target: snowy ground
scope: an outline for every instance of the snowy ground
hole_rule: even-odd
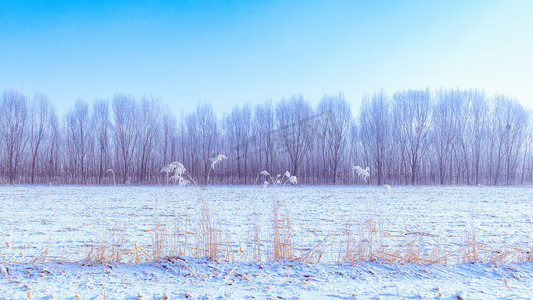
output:
[[[211,187],[206,192],[213,220],[220,233],[221,252],[227,252],[218,262],[190,257],[188,250],[172,246],[193,239],[200,207],[197,193],[192,188],[169,187],[54,187],[0,186],[0,261],[7,272],[0,275],[0,298],[25,298],[29,293],[32,298],[70,298],[103,299],[104,291],[107,299],[137,298],[140,294],[144,299],[159,298],[209,297],[238,298],[248,297],[269,298],[373,298],[387,299],[402,298],[455,298],[475,299],[498,298],[529,299],[533,293],[533,264],[529,262],[516,263],[516,255],[501,263],[461,263],[460,250],[473,227],[480,247],[501,252],[516,249],[530,252],[533,233],[533,189],[525,187],[393,187],[390,192],[380,187],[284,187],[277,190],[257,187]],[[396,249],[416,240],[423,249],[432,249],[436,243],[451,253],[448,264],[420,264],[396,262],[344,262],[340,260],[339,232],[348,224],[361,224],[370,219],[379,224],[386,249]],[[300,262],[268,262],[272,227],[272,201],[277,198],[282,200],[282,212],[289,211],[296,258],[326,239],[319,265]],[[90,251],[103,241],[117,237],[120,232],[120,263],[83,263]],[[141,251],[134,251],[136,245],[148,255],[153,255],[155,223],[164,235],[162,248],[165,255],[182,255],[169,260],[162,258],[153,263]],[[250,242],[258,231],[262,241],[261,262],[254,262]],[[177,236],[170,233],[179,228]],[[132,263],[140,257],[142,263]]]
[[[307,264],[295,262],[243,263],[218,263],[201,259],[175,259],[142,264],[104,264],[92,266],[81,266],[77,264],[49,264],[11,265],[7,267],[10,280],[0,278],[0,294],[7,298],[22,299],[29,295],[35,299],[96,299],[103,299],[105,293],[107,299],[162,299],[166,296],[171,299],[180,299],[190,297],[196,299],[227,298],[290,299],[317,299],[336,298],[361,299],[460,299],[511,299],[531,299],[533,292],[533,263],[514,265],[496,266],[485,264],[436,265],[362,263],[354,266],[342,264]]]

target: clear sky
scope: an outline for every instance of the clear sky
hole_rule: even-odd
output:
[[[361,98],[382,88],[389,93],[403,88],[445,87],[476,88],[485,89],[488,93],[501,92],[517,98],[528,107],[533,107],[533,1],[432,1],[122,1],[46,1],[0,0],[0,89],[17,87],[31,97],[36,92],[45,91],[62,115],[79,97],[91,102],[96,98],[112,98],[116,92],[160,97],[175,113],[192,111],[198,103],[211,102],[219,114],[227,112],[236,104],[255,103],[301,94],[316,104],[324,94],[342,93],[358,109]]]

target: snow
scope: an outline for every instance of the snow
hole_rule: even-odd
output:
[[[3,186],[0,191],[0,298],[37,298],[72,299],[76,296],[87,299],[103,299],[104,291],[107,299],[133,299],[141,295],[143,299],[182,298],[189,296],[196,298],[256,298],[265,299],[367,298],[494,299],[508,298],[527,299],[533,295],[533,263],[517,261],[462,263],[459,253],[446,264],[391,262],[343,262],[338,260],[339,248],[335,238],[329,238],[320,263],[312,264],[295,260],[279,262],[268,261],[268,237],[271,232],[272,199],[278,197],[283,200],[282,211],[289,211],[296,255],[300,256],[327,237],[334,237],[347,222],[358,224],[369,219],[378,220],[383,231],[389,233],[384,242],[392,249],[422,236],[422,245],[428,249],[437,241],[455,251],[463,246],[468,231],[474,227],[481,246],[487,249],[532,249],[533,189],[525,187],[392,187],[389,192],[382,187],[321,187],[285,186],[277,189],[259,186],[237,187],[210,187],[202,192],[208,201],[214,222],[221,231],[222,242],[231,246],[232,258],[214,260],[192,257],[190,253],[171,253],[172,257],[134,263],[134,254],[123,255],[120,262],[84,263],[89,246],[109,237],[109,230],[116,224],[124,224],[122,247],[124,251],[138,245],[151,254],[154,223],[158,222],[169,231],[175,219],[190,232],[196,225],[200,208],[197,193],[192,187],[165,187]],[[262,261],[253,261],[246,248],[256,225],[261,228],[261,237],[264,241]]]
[[[10,279],[0,279],[0,293],[8,298],[22,299],[26,297],[29,291],[34,299],[74,299],[76,295],[81,299],[102,299],[105,291],[107,299],[134,299],[140,296],[144,299],[161,299],[165,296],[172,299],[191,298],[209,298],[308,299],[342,298],[369,299],[457,299],[457,295],[465,299],[529,299],[533,292],[533,265],[529,263],[502,266],[489,264],[428,265],[379,263],[366,262],[354,265],[340,264],[307,264],[299,262],[232,263],[211,261],[206,259],[185,258],[170,260],[163,259],[155,262],[132,264],[109,264],[83,265],[67,263],[29,264],[16,264],[8,266]]]
[[[3,277],[8,278],[9,276],[7,272],[7,270],[4,265],[1,265],[0,263],[0,275]]]

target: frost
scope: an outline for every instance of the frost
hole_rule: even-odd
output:
[[[359,166],[354,166],[353,169],[356,173],[358,177],[366,182],[368,178],[370,175],[370,171],[369,167],[368,167],[364,169]]]

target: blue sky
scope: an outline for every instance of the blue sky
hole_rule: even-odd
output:
[[[533,1],[173,1],[0,1],[0,89],[17,87],[30,96],[39,91],[46,92],[61,114],[70,108],[77,99],[111,98],[117,92],[158,97],[176,113],[192,111],[198,103],[211,102],[217,111],[225,114],[236,104],[255,103],[301,94],[316,104],[324,94],[343,93],[357,111],[362,97],[382,88],[389,93],[406,88],[443,87],[477,88],[484,89],[490,94],[500,92],[515,97],[527,106],[533,107]]]

